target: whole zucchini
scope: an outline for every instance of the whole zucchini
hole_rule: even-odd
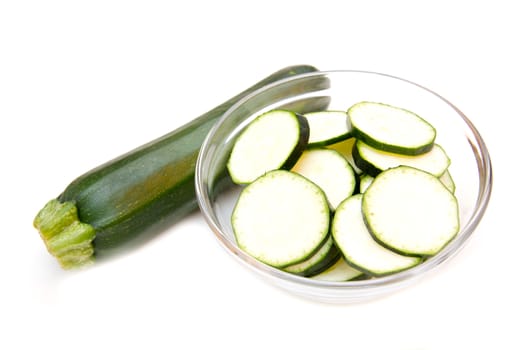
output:
[[[96,254],[105,249],[116,247],[140,235],[152,231],[153,225],[163,222],[171,224],[197,208],[194,185],[195,165],[200,147],[210,129],[229,107],[245,95],[269,83],[298,74],[316,71],[314,67],[307,65],[295,65],[278,71],[217,107],[177,129],[106,163],[78,177],[56,198],[48,202],[34,219],[34,227],[38,230],[50,253],[55,256],[62,267],[66,269],[78,267],[93,261]]]

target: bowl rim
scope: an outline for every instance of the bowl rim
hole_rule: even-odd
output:
[[[459,108],[439,94],[419,84],[403,78],[388,74],[364,70],[327,70],[300,74],[277,81],[264,86],[246,95],[225,111],[208,133],[199,151],[195,171],[195,187],[198,206],[208,225],[225,250],[246,266],[259,273],[288,282],[316,289],[349,290],[355,290],[366,291],[370,289],[386,288],[396,285],[402,286],[408,282],[435,270],[446,261],[448,261],[465,247],[481,220],[488,206],[492,190],[493,174],[490,155],[487,147],[480,133],[471,121]],[[336,74],[358,74],[378,76],[395,80],[412,85],[433,95],[452,108],[463,121],[475,140],[475,144],[469,142],[471,147],[475,148],[478,152],[474,152],[479,176],[478,194],[474,209],[471,215],[461,231],[461,235],[457,235],[454,239],[453,244],[448,244],[439,252],[431,258],[412,268],[386,276],[364,280],[339,282],[317,280],[292,274],[271,266],[264,264],[242,250],[224,234],[214,218],[214,211],[206,186],[205,175],[203,171],[206,155],[214,136],[228,117],[241,106],[254,97],[268,90],[295,81],[320,76],[329,76]]]

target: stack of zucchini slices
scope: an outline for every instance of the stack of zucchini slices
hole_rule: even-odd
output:
[[[354,104],[346,111],[320,111],[299,115],[291,111],[276,109],[257,116],[241,133],[235,141],[227,165],[231,179],[242,188],[231,217],[234,234],[239,247],[259,261],[291,273],[320,280],[333,281],[346,281],[384,276],[411,268],[437,253],[454,238],[460,228],[458,203],[454,194],[455,184],[448,170],[451,161],[442,146],[435,143],[436,129],[412,111],[381,103],[364,101]]]

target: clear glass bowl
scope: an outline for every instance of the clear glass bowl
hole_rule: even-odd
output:
[[[410,81],[384,74],[360,71],[330,71],[304,74],[273,83],[250,94],[231,107],[209,133],[200,151],[196,171],[196,191],[200,209],[211,229],[222,246],[235,259],[269,282],[299,296],[324,302],[343,303],[365,300],[391,293],[414,282],[434,270],[443,263],[448,261],[464,247],[482,218],[490,198],[492,183],[492,173],[489,153],[483,140],[473,124],[458,108],[436,93]],[[263,112],[277,108],[285,108],[301,113],[322,109],[347,110],[352,104],[365,100],[385,103],[411,110],[432,123],[437,129],[436,142],[444,147],[452,161],[449,169],[456,185],[456,194],[460,208],[461,229],[458,235],[439,253],[414,268],[384,277],[358,281],[340,282],[327,282],[310,279],[291,274],[261,263],[240,249],[236,244],[229,217],[241,188],[229,185],[225,165],[236,137],[250,121]]]

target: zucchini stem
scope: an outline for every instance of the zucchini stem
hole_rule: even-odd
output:
[[[93,259],[94,250],[92,242],[95,237],[95,230],[91,225],[83,223],[78,219],[77,208],[73,202],[68,201],[63,203],[56,199],[52,199],[40,211],[35,218],[33,224],[38,231],[50,254],[56,257],[61,266],[65,269],[77,268],[92,263]]]

